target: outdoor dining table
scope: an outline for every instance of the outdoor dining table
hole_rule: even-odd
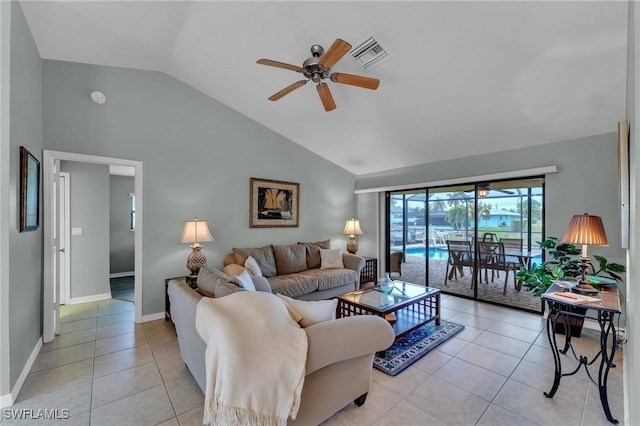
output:
[[[540,256],[542,252],[539,250],[530,250],[505,247],[504,250],[504,254],[505,258],[517,258],[519,266],[522,268],[529,268],[531,259],[535,257]],[[449,251],[453,264],[448,276],[449,280],[453,279],[457,268],[458,272],[463,276],[462,267],[467,265],[462,264],[463,257],[467,254],[473,258],[475,251],[472,246],[469,251],[451,248],[452,249],[446,249]],[[521,282],[519,279],[516,288],[519,292],[521,289]]]

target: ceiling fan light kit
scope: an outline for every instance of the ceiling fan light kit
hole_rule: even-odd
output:
[[[310,80],[317,84],[317,91],[326,112],[331,111],[336,109],[336,105],[328,85],[321,80],[328,79],[335,83],[344,84],[374,90],[378,89],[379,83],[378,79],[356,75],[343,73],[332,73],[331,68],[343,57],[351,50],[351,45],[341,39],[336,39],[329,49],[325,52],[322,46],[316,44],[311,46],[311,52],[312,56],[304,61],[301,67],[280,62],[268,59],[259,59],[256,63],[301,73],[308,79],[298,81],[281,90],[268,98],[271,101],[276,101],[298,88],[303,86]]]

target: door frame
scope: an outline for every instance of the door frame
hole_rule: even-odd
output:
[[[54,301],[55,283],[55,268],[56,252],[54,244],[54,230],[55,222],[53,191],[55,168],[55,161],[59,160],[111,165],[118,165],[134,167],[135,171],[134,182],[136,197],[135,203],[136,211],[136,225],[134,243],[134,275],[135,323],[142,323],[142,250],[143,212],[143,163],[139,161],[49,150],[43,150],[43,186],[45,190],[43,194],[44,272],[43,305],[43,343],[53,340],[55,332],[53,318],[55,311]]]

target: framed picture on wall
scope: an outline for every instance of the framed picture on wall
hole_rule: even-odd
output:
[[[250,222],[249,226],[252,228],[267,227],[299,227],[299,184],[295,183],[254,178],[250,178]]]
[[[39,221],[40,163],[25,147],[21,146],[20,153],[20,232],[31,231],[36,230],[39,226]]]

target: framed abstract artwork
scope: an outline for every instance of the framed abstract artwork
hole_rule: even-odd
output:
[[[25,147],[20,146],[20,232],[31,231],[35,230],[39,227],[40,171],[40,163]]]
[[[299,184],[295,183],[254,178],[250,178],[250,222],[249,226],[252,228],[269,227],[299,227]]]

